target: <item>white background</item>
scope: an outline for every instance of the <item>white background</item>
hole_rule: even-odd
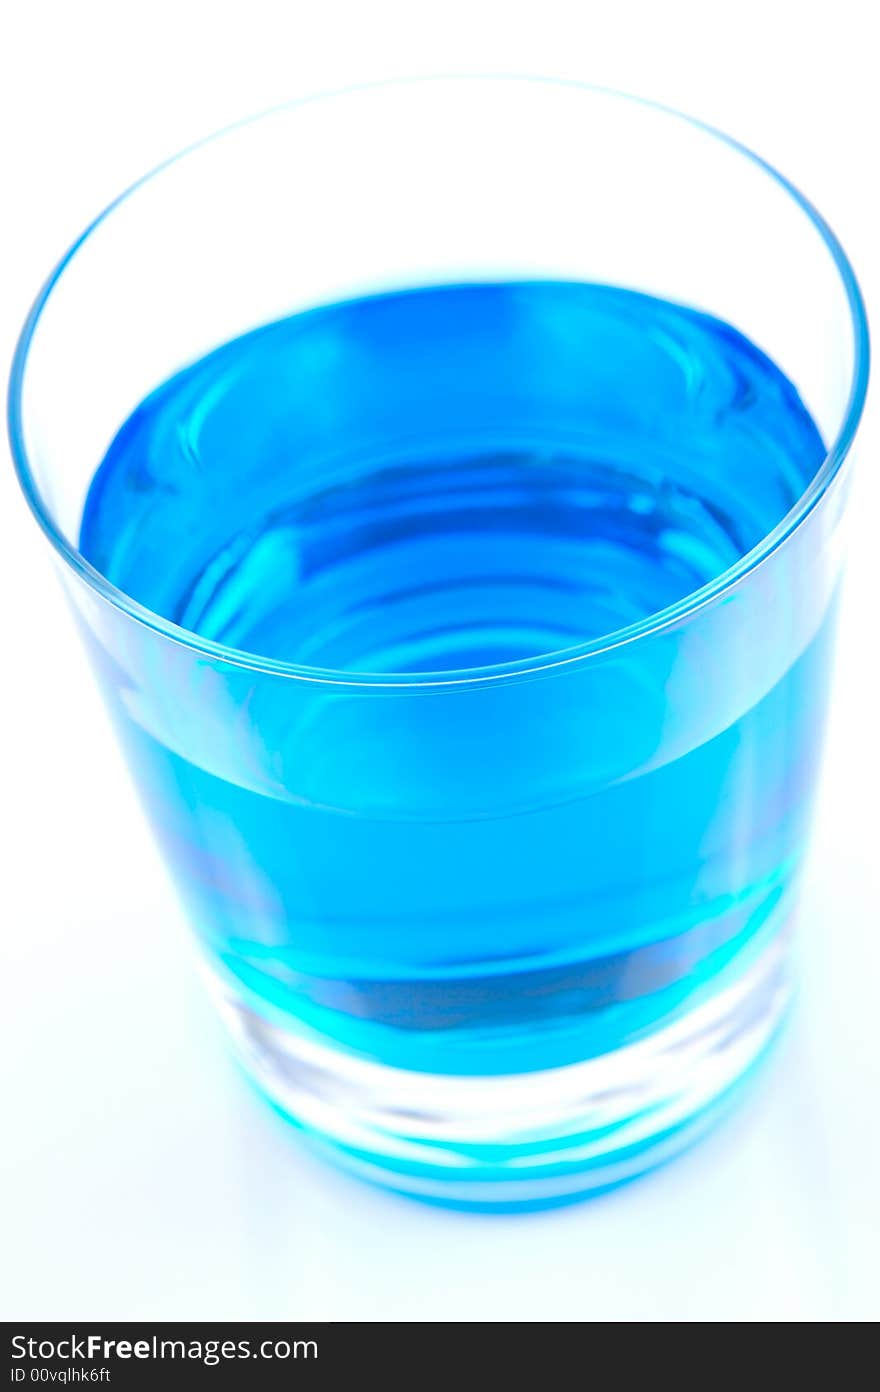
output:
[[[485,1218],[423,1208],[362,1186],[314,1161],[230,1067],[220,1029],[200,991],[183,922],[114,746],[42,541],[5,464],[0,473],[2,829],[0,1040],[3,1139],[0,1151],[0,1316],[66,1319],[233,1318],[821,1321],[877,1318],[880,1308],[876,1253],[880,1244],[880,890],[877,608],[880,597],[878,430],[871,407],[863,427],[831,730],[802,924],[803,991],[790,1027],[749,1104],[698,1148],[656,1174],[581,1207],[522,1218]],[[0,76],[3,211],[0,223],[0,355],[7,363],[19,324],[43,275],[92,214],[148,166],[216,126],[303,92],[396,74],[475,70],[531,71],[586,79],[663,100],[730,130],[779,165],[821,206],[847,247],[880,323],[880,216],[875,133],[880,121],[877,45],[871,1],[597,4],[292,0],[285,4],[12,0],[1,25]]]

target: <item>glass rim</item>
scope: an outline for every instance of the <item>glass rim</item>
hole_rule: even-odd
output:
[[[713,602],[753,572],[795,534],[820,501],[845,461],[862,416],[868,384],[870,352],[867,318],[863,297],[853,267],[834,232],[809,199],[782,173],[743,143],[708,123],[661,103],[626,92],[574,80],[519,73],[448,74],[361,83],[297,98],[233,122],[184,147],[146,172],[107,204],[71,244],[44,281],[26,317],[14,351],[8,387],[7,424],[14,467],[28,505],[56,553],[93,592],[134,621],[199,654],[236,667],[335,687],[408,689],[458,687],[514,680],[576,666],[675,627]],[[97,570],[61,531],[39,487],[25,446],[22,398],[30,348],[45,307],[60,279],[88,239],[122,204],[172,166],[229,135],[304,107],[384,90],[463,82],[571,89],[637,107],[686,124],[745,158],[786,193],[816,229],[837,270],[848,304],[853,334],[853,367],[848,398],[839,427],[812,479],[785,516],[742,556],[713,579],[668,606],[616,630],[563,649],[490,666],[435,672],[377,673],[328,669],[268,657],[206,638],[173,622],[138,602]]]

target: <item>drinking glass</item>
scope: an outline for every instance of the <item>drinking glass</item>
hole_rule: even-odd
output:
[[[100,215],[51,274],[26,323],[12,369],[9,432],[23,490],[52,548],[138,789],[201,946],[207,978],[241,1059],[267,1097],[329,1156],[393,1189],[450,1205],[517,1208],[565,1201],[628,1178],[679,1150],[727,1107],[777,1029],[789,996],[791,924],[816,781],[849,471],[844,465],[864,403],[868,354],[864,309],[851,268],[828,225],[786,180],[732,140],[664,108],[572,84],[508,78],[452,78],[378,85],[290,105],[210,138],[143,179]],[[124,420],[169,377],[240,335],[299,312],[413,289],[514,284],[616,286],[709,314],[743,334],[789,378],[822,437],[821,459],[785,514],[717,574],[670,604],[582,640],[486,659],[364,671],[264,654],[185,627],[121,589],[84,556],[79,542],[91,481]],[[534,371],[558,449],[539,478],[529,457],[532,521],[553,478],[555,515],[574,505],[580,443],[566,427],[566,394],[552,371],[559,335]],[[327,432],[360,360],[319,333],[290,398]],[[313,446],[291,464],[300,498],[316,498],[343,543],[355,525],[332,451]],[[412,425],[416,387],[401,362],[398,403],[363,394],[353,430],[367,458],[399,408]],[[463,409],[476,361],[463,353],[460,370],[421,403],[437,429]],[[370,498],[394,476],[398,508],[426,443],[401,427],[390,474],[378,458]],[[243,450],[232,474],[204,477],[204,509],[247,495],[258,462]],[[497,452],[457,486],[465,514],[499,462]],[[320,654],[326,616],[317,602],[297,614]],[[462,565],[464,525],[446,564]]]

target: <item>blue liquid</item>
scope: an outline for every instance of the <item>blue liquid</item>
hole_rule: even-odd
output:
[[[550,682],[511,682],[493,707],[491,741],[469,701],[412,695],[413,680],[443,681],[566,650],[661,611],[721,574],[786,516],[825,456],[823,441],[795,390],[774,364],[731,327],[685,308],[613,288],[560,282],[447,287],[357,300],[289,318],[228,343],[158,387],[122,426],[94,479],[82,522],[81,549],[94,566],[142,604],[197,634],[243,651],[338,673],[398,676],[398,696],[321,697],[320,720],[288,717],[291,682],[254,675],[253,697],[228,713],[228,734],[206,735],[184,699],[173,745],[153,735],[132,701],[110,693],[152,820],[210,960],[259,1015],[396,1066],[446,1073],[499,1073],[546,1068],[601,1054],[643,1037],[744,970],[777,929],[803,847],[824,693],[828,621],[772,688],[741,701],[735,720],[666,758],[648,757],[661,738],[668,666],[637,644],[628,649],[626,679],[642,693],[643,717],[598,687],[593,706],[555,715]],[[245,722],[259,726],[275,782],[230,770],[228,751]],[[537,726],[558,720],[560,776],[551,787],[530,776],[527,757]],[[578,728],[609,731],[598,752],[577,739]]]

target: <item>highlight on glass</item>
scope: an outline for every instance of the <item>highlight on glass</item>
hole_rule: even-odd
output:
[[[289,106],[209,139],[140,182],[95,221],[48,280],[21,335],[10,388],[11,441],[23,489],[54,550],[122,746],[202,949],[208,979],[240,1057],[271,1101],[324,1152],[366,1178],[442,1204],[517,1208],[567,1201],[633,1176],[679,1150],[728,1107],[775,1034],[790,994],[790,935],[821,747],[852,439],[864,404],[868,355],[865,315],[853,272],[828,226],[786,180],[737,144],[680,115],[618,95],[544,80],[465,78],[386,84]]]

